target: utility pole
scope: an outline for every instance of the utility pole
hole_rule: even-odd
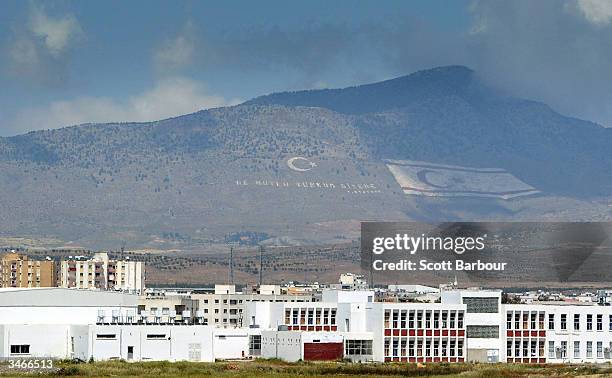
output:
[[[263,268],[263,246],[260,245],[259,248],[259,286],[263,285],[262,284]]]
[[[230,284],[234,285],[234,268],[233,249],[233,245],[230,245],[230,255],[229,270],[229,274]]]

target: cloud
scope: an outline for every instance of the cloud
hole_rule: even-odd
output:
[[[196,49],[196,30],[194,24],[188,21],[179,34],[174,37],[165,40],[154,50],[153,55],[154,65],[159,72],[164,73],[175,71],[185,68],[193,63]]]
[[[473,29],[479,31],[469,35],[465,42],[457,42],[468,52],[465,61],[490,82],[518,96],[545,102],[561,113],[595,121],[608,126],[612,126],[612,92],[609,84],[612,80],[612,70],[608,67],[612,57],[612,41],[610,37],[610,29],[596,25],[584,15],[576,10],[576,5],[586,6],[574,0],[559,1],[555,0],[532,1],[518,0],[509,2],[499,1],[475,1],[472,7]]]
[[[612,1],[608,0],[578,0],[577,3],[579,9],[587,20],[592,23],[598,25],[606,25],[612,22]]]
[[[81,28],[78,22],[74,16],[70,14],[65,15],[59,18],[51,18],[45,13],[44,9],[33,4],[30,9],[30,18],[29,29],[34,36],[41,39],[45,47],[53,57],[57,57],[64,53],[72,42],[78,39],[83,33]]]
[[[13,34],[8,45],[7,53],[9,73],[21,79],[25,79],[38,84],[54,86],[64,85],[66,79],[65,68],[67,64],[69,52],[84,35],[82,28],[73,14],[67,14],[57,17],[49,16],[44,8],[31,2],[29,9],[29,21],[21,25],[13,27]]]
[[[222,97],[206,93],[204,86],[197,82],[184,77],[172,77],[160,80],[153,88],[140,94],[133,96],[122,102],[106,97],[83,97],[71,100],[54,101],[46,106],[22,109],[13,120],[9,129],[3,133],[9,135],[31,130],[56,128],[85,123],[122,122],[132,121],[137,122],[152,121],[190,113],[203,109],[237,104],[241,101],[237,99],[228,100]]]

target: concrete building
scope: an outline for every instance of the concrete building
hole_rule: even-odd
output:
[[[137,311],[138,296],[119,292],[82,290],[59,288],[6,289],[0,289],[0,325],[13,324],[83,325],[101,323],[109,323],[123,319],[134,319]]]
[[[219,327],[233,328],[242,327],[246,325],[244,317],[245,306],[249,303],[256,302],[268,302],[272,303],[283,302],[293,302],[295,303],[308,302],[315,300],[314,294],[297,294],[293,295],[285,294],[280,294],[280,286],[272,285],[262,285],[258,292],[251,290],[248,292],[237,292],[234,285],[215,285],[214,292],[210,293],[192,294],[191,298],[198,301],[198,305],[199,315],[202,319],[203,324],[208,325],[213,325]]]
[[[14,253],[8,253],[1,256],[0,261],[0,287],[13,287],[17,288],[40,287],[52,287],[56,285],[55,265],[53,261],[43,261],[31,260],[25,255]]]
[[[501,291],[479,290],[442,290],[440,303],[375,302],[374,291],[348,291],[324,290],[319,301],[277,301],[274,294],[247,301],[243,295],[262,295],[237,293],[233,286],[220,286],[218,292],[209,294],[169,293],[140,298],[129,293],[56,288],[0,289],[0,357],[28,356],[57,358],[192,361],[257,357],[280,358],[288,361],[346,359],[363,362],[459,362],[463,361],[529,363],[607,363],[612,361],[612,307],[592,303],[575,303],[501,304]],[[244,320],[240,326],[225,328],[204,324],[201,302],[204,298],[220,300],[209,308],[242,307]],[[221,301],[242,298],[242,304]],[[184,311],[197,313],[195,317]]]
[[[60,262],[59,277],[59,286],[67,288],[113,290],[130,292],[135,293],[142,293],[145,288],[145,268],[143,262],[139,262],[123,260],[110,260],[107,253],[97,253],[90,259],[77,259],[63,260]]]

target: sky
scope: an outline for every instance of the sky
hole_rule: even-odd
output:
[[[383,80],[442,65],[467,65],[492,85],[517,96],[544,102],[563,114],[612,126],[612,0],[543,0],[487,1],[467,0],[360,1],[356,0],[314,1],[85,1],[54,0],[44,1],[2,0],[0,4],[0,136],[10,136],[41,129],[48,129],[90,122],[147,121],[166,118],[207,108],[232,105],[260,95],[287,90],[342,87]]]

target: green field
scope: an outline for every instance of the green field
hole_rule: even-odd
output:
[[[81,376],[94,377],[109,376],[116,377],[139,376],[172,377],[182,376],[239,377],[243,378],[267,376],[282,377],[313,377],[332,376],[355,377],[361,376],[382,377],[402,376],[457,377],[586,377],[602,376],[612,377],[612,365],[528,365],[506,364],[449,364],[445,363],[437,364],[362,364],[338,362],[334,363],[311,363],[305,362],[289,363],[273,360],[256,360],[247,362],[196,363],[190,362],[141,362],[131,363],[120,361],[85,363],[77,363],[69,361],[56,362],[53,370],[28,370],[10,369],[7,363],[0,364],[0,376]]]

